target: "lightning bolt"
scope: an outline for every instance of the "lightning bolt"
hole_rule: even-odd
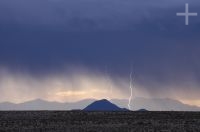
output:
[[[129,86],[130,92],[130,96],[128,100],[128,107],[130,111],[131,109],[131,104],[133,93],[133,78],[132,77],[133,71],[131,66],[130,76],[128,77],[130,77],[130,81],[129,85],[131,86]]]

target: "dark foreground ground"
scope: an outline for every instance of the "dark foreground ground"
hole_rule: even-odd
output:
[[[21,111],[15,112],[17,111],[10,112],[2,111],[0,114],[0,132],[200,132],[200,112],[94,112],[66,111]]]

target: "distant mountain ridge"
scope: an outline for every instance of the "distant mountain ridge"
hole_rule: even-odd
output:
[[[95,101],[95,99],[85,99],[80,101],[74,102],[68,102],[64,103],[58,102],[52,102],[40,99],[35,99],[37,100],[33,100],[22,103],[17,104],[13,103],[7,102],[0,103],[0,110],[67,110],[78,109],[82,109],[89,104]]]
[[[0,103],[0,110],[66,110],[83,109],[90,104],[96,101],[95,99],[87,99],[75,102],[68,102],[64,103],[56,102],[51,102],[39,99],[35,99],[37,100],[28,101],[23,103],[16,104],[8,102],[4,102]],[[150,99],[146,98],[137,97],[132,100],[131,105],[132,110],[136,110],[145,109],[151,111],[200,111],[200,107],[184,104],[179,101],[171,99],[167,99],[151,98]],[[126,99],[113,99],[109,101],[121,108],[127,108],[128,100]]]
[[[177,100],[168,98],[149,98],[137,97],[133,99],[131,103],[132,109],[135,110],[144,109],[152,111],[200,111],[200,107],[191,105],[185,104]],[[120,99],[113,99],[112,102],[121,107],[122,107],[129,102],[125,99],[118,100]]]
[[[85,111],[130,111],[128,109],[122,108],[121,108],[105,99],[101,99],[103,100],[99,100],[92,103],[82,110]]]

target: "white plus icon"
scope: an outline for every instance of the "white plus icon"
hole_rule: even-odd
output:
[[[185,25],[189,25],[189,16],[196,16],[199,14],[195,13],[190,13],[189,10],[189,5],[187,2],[185,5],[185,11],[186,9],[185,13],[177,13],[177,16],[185,16]]]

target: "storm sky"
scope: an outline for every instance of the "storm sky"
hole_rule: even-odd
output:
[[[192,105],[200,105],[200,62],[199,58],[200,54],[200,16],[196,17],[190,17],[190,26],[185,26],[185,18],[176,16],[176,12],[184,12],[186,2],[188,2],[190,7],[190,11],[200,13],[200,2],[197,0],[192,0],[188,1],[184,0],[118,0],[0,0],[0,7],[0,102],[6,101],[17,102],[21,102],[38,98],[57,101],[71,101],[80,100],[86,98],[128,98],[130,93],[129,88],[129,77],[130,69],[133,69],[134,75],[134,96],[166,98],[173,98]]]

